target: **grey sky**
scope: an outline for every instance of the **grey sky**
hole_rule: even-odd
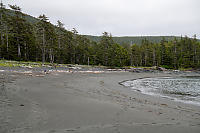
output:
[[[6,4],[16,4],[22,8],[22,11],[33,16],[37,17],[41,14],[47,15],[52,23],[56,24],[56,20],[61,20],[65,25],[66,29],[76,28],[80,34],[101,35],[103,31],[111,32],[113,36],[130,36],[153,35],[183,35],[193,36],[195,33],[199,39],[200,37],[200,0],[2,0]]]

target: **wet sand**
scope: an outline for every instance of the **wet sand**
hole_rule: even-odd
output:
[[[182,133],[200,133],[200,107],[198,106],[181,103],[168,99],[159,97],[155,97],[142,94],[140,92],[132,91],[128,88],[121,85],[119,83],[125,80],[148,77],[173,76],[173,74],[157,73],[142,73],[120,72],[92,73],[65,73],[54,72],[45,75],[41,73],[37,75],[27,74],[14,74],[10,73],[5,76],[5,72],[1,74],[9,81],[0,81],[6,91],[0,95],[0,133],[81,133],[131,133],[136,132],[141,133],[145,132],[154,133],[158,132],[167,133],[171,132]]]

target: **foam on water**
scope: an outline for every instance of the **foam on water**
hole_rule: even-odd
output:
[[[122,84],[125,86],[127,86],[132,88],[132,90],[136,90],[139,91],[144,94],[156,96],[160,96],[182,102],[192,104],[199,105],[200,107],[200,77],[196,76],[189,76],[185,77],[168,77],[148,78],[140,79],[129,81],[127,81]]]

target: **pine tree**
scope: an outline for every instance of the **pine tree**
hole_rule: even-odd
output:
[[[77,40],[78,36],[78,31],[74,28],[72,29],[73,37],[73,38],[71,46],[71,62],[72,64],[76,64],[76,49],[78,42],[78,38]]]
[[[4,44],[4,38],[3,37],[5,33],[4,34],[5,26],[5,17],[4,19],[5,13],[5,6],[2,2],[1,0],[0,7],[0,37],[1,35],[0,40],[1,38],[0,43],[1,43],[0,48],[0,59],[2,56],[2,51],[3,53],[2,49]]]
[[[41,15],[37,18],[40,20],[36,25],[36,30],[37,40],[38,46],[41,50],[42,54],[42,64],[43,62],[43,65],[46,60],[47,44],[47,30],[48,26],[47,28],[48,21],[48,17],[47,19],[46,15],[42,14],[44,15]]]
[[[108,50],[110,49],[112,44],[114,44],[114,42],[112,38],[112,37],[111,33],[109,36],[108,32],[103,32],[103,34],[101,38],[101,40],[99,44],[99,60],[101,64],[107,66],[110,60],[111,60],[113,59],[109,58],[110,51]]]
[[[17,55],[19,60],[21,60],[21,49],[23,42],[23,32],[25,31],[23,31],[25,24],[25,19],[23,17],[23,13],[22,15],[21,8],[19,6],[15,5],[9,5],[11,9],[15,12],[15,14],[12,18],[12,29],[11,29],[15,39],[17,46],[17,52],[18,50]]]
[[[58,61],[59,63],[63,63],[64,61],[63,57],[61,56],[64,56],[65,52],[63,51],[66,51],[66,44],[65,46],[66,42],[65,39],[66,41],[66,31],[64,27],[64,24],[60,21],[58,19],[57,23],[56,28],[57,26],[56,31],[56,33],[58,41],[58,46],[57,51]]]

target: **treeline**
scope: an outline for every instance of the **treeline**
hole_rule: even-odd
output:
[[[114,67],[131,66],[162,66],[168,68],[173,68],[177,69],[181,67],[187,68],[191,67],[196,68],[200,67],[200,44],[194,35],[194,38],[182,37],[179,39],[174,38],[174,41],[166,41],[164,37],[160,43],[152,43],[145,39],[143,40],[141,45],[131,44],[125,44],[121,45],[114,42],[111,34],[104,32],[101,38],[100,42],[95,42],[90,40],[86,37],[82,35],[79,35],[75,28],[71,31],[69,31],[64,28],[64,24],[62,22],[58,21],[56,26],[51,24],[48,19],[45,15],[40,15],[35,23],[30,23],[25,19],[25,15],[21,12],[21,8],[15,5],[8,5],[12,10],[14,14],[9,14],[2,2],[0,8],[0,58],[3,59],[25,61],[38,61],[54,63],[74,64],[78,64],[101,65]]]
[[[142,45],[138,46],[139,45],[132,45],[131,49],[132,51],[132,65],[139,66],[162,66],[166,68],[171,68],[175,69],[182,68],[199,68],[200,66],[200,44],[198,40],[197,41],[196,36],[193,37],[195,38],[181,37],[178,41],[175,37],[173,41],[165,41],[164,37],[163,40],[159,43],[152,43],[146,40],[143,40]]]
[[[154,43],[160,43],[163,38],[164,37],[166,41],[171,41],[176,37],[179,41],[180,37],[178,36],[123,36],[119,37],[112,37],[112,38],[116,43],[121,44],[136,44],[141,45],[143,40],[146,39],[151,42]],[[86,35],[87,38],[91,40],[96,42],[100,42],[101,38],[101,36],[96,36]]]

